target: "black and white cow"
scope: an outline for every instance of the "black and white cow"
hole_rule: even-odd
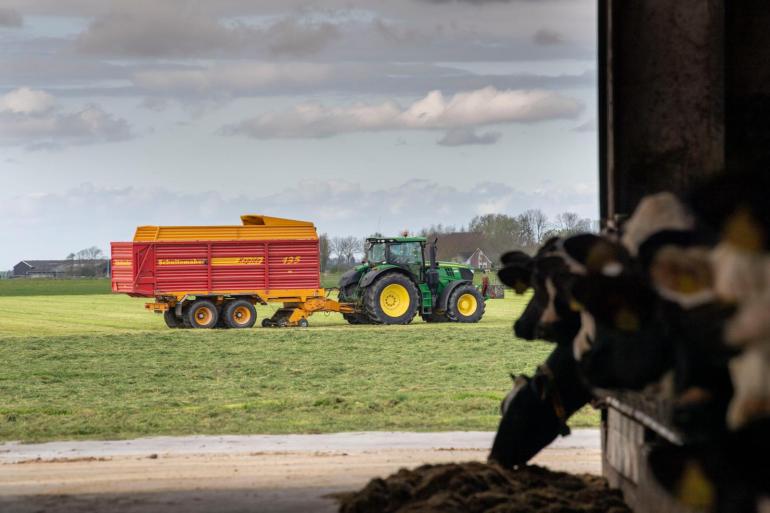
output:
[[[556,347],[531,378],[526,376],[515,377],[513,387],[501,404],[501,419],[489,458],[490,460],[506,467],[510,467],[524,464],[560,435],[569,435],[568,418],[591,400],[591,394],[579,376],[572,350],[572,341],[579,328],[579,316],[569,306],[566,290],[572,276],[565,261],[558,253],[558,239],[551,239],[534,257],[518,252],[507,253],[502,259],[504,266],[499,273],[501,281],[521,294],[530,288],[534,289],[533,297],[514,326],[516,335],[527,340],[542,338],[556,343]]]

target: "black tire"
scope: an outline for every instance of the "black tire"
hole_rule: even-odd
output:
[[[175,313],[175,308],[171,308],[163,313],[163,317],[166,324],[168,328],[176,329],[183,327],[181,319],[178,318]]]
[[[216,305],[210,301],[202,299],[194,301],[188,308],[185,315],[186,325],[196,329],[208,329],[213,328],[217,325],[219,314]]]
[[[483,316],[485,309],[485,302],[483,297],[476,287],[469,283],[457,286],[450,294],[448,300],[446,314],[449,320],[453,322],[470,323],[475,323],[480,321]],[[467,309],[473,307],[472,311]],[[472,296],[472,299],[466,296]]]
[[[364,292],[366,311],[371,321],[380,324],[407,324],[411,322],[419,310],[419,295],[417,287],[408,277],[398,272],[390,272],[375,280]],[[409,300],[408,304],[397,306],[401,298],[395,298],[394,309],[403,312],[396,315],[390,314],[383,310],[382,303],[395,296],[382,297],[384,292],[388,293],[385,289],[391,286],[403,287]]]
[[[432,323],[436,323],[449,322],[449,319],[445,313],[440,314],[435,312],[428,315],[425,315],[422,317],[425,322]]]
[[[310,325],[309,324],[308,320],[303,318],[298,321],[298,327],[302,328],[306,328]]]
[[[245,300],[235,300],[227,302],[222,312],[224,326],[234,329],[241,329],[250,328],[255,325],[257,318],[257,313],[253,304]]]
[[[372,324],[372,321],[366,315],[362,314],[343,314],[343,318],[350,324],[355,325]]]

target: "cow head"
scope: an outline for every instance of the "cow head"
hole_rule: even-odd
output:
[[[560,254],[558,248],[559,239],[550,239],[533,258],[521,252],[506,253],[502,259],[504,266],[499,273],[500,280],[519,294],[523,294],[528,288],[533,288],[533,296],[522,314],[513,326],[517,337],[527,340],[542,339],[558,342],[571,340],[579,326],[578,315],[569,308],[568,291],[571,275],[564,259]]]

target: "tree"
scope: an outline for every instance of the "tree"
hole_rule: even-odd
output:
[[[544,237],[548,230],[548,219],[545,213],[538,209],[530,209],[519,215],[520,219],[526,219],[526,221],[531,230],[533,240],[535,245],[541,245],[544,241],[545,237]]]
[[[95,246],[94,246],[80,250],[74,256],[79,260],[95,260],[103,258],[103,254],[102,250]]]
[[[324,232],[319,238],[320,268],[321,272],[326,272],[329,261],[331,252],[329,236]]]
[[[590,220],[585,218],[580,218],[579,215],[573,212],[565,212],[556,216],[556,230],[560,236],[566,237],[580,233],[590,232],[592,224]]]
[[[355,263],[355,256],[361,253],[363,246],[362,242],[359,238],[352,236],[347,236],[342,239],[342,253],[345,259],[345,263],[349,265]]]
[[[339,265],[342,259],[345,252],[344,242],[342,237],[336,236],[331,238],[329,244],[330,250],[330,254],[335,256],[334,261]]]
[[[482,216],[475,216],[469,224],[469,231],[483,234],[484,238],[488,245],[488,256],[494,260],[498,258],[502,253],[514,249],[521,249],[521,226],[519,220],[513,217],[502,214],[487,214]]]

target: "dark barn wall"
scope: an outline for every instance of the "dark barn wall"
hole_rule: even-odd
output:
[[[602,217],[606,219],[629,213],[644,194],[662,190],[685,191],[696,177],[716,172],[724,166],[724,15],[723,0],[601,0],[600,5],[600,105],[600,130]]]
[[[734,0],[726,3],[726,107],[726,157],[728,169],[745,165],[770,167],[770,2],[766,0]]]

